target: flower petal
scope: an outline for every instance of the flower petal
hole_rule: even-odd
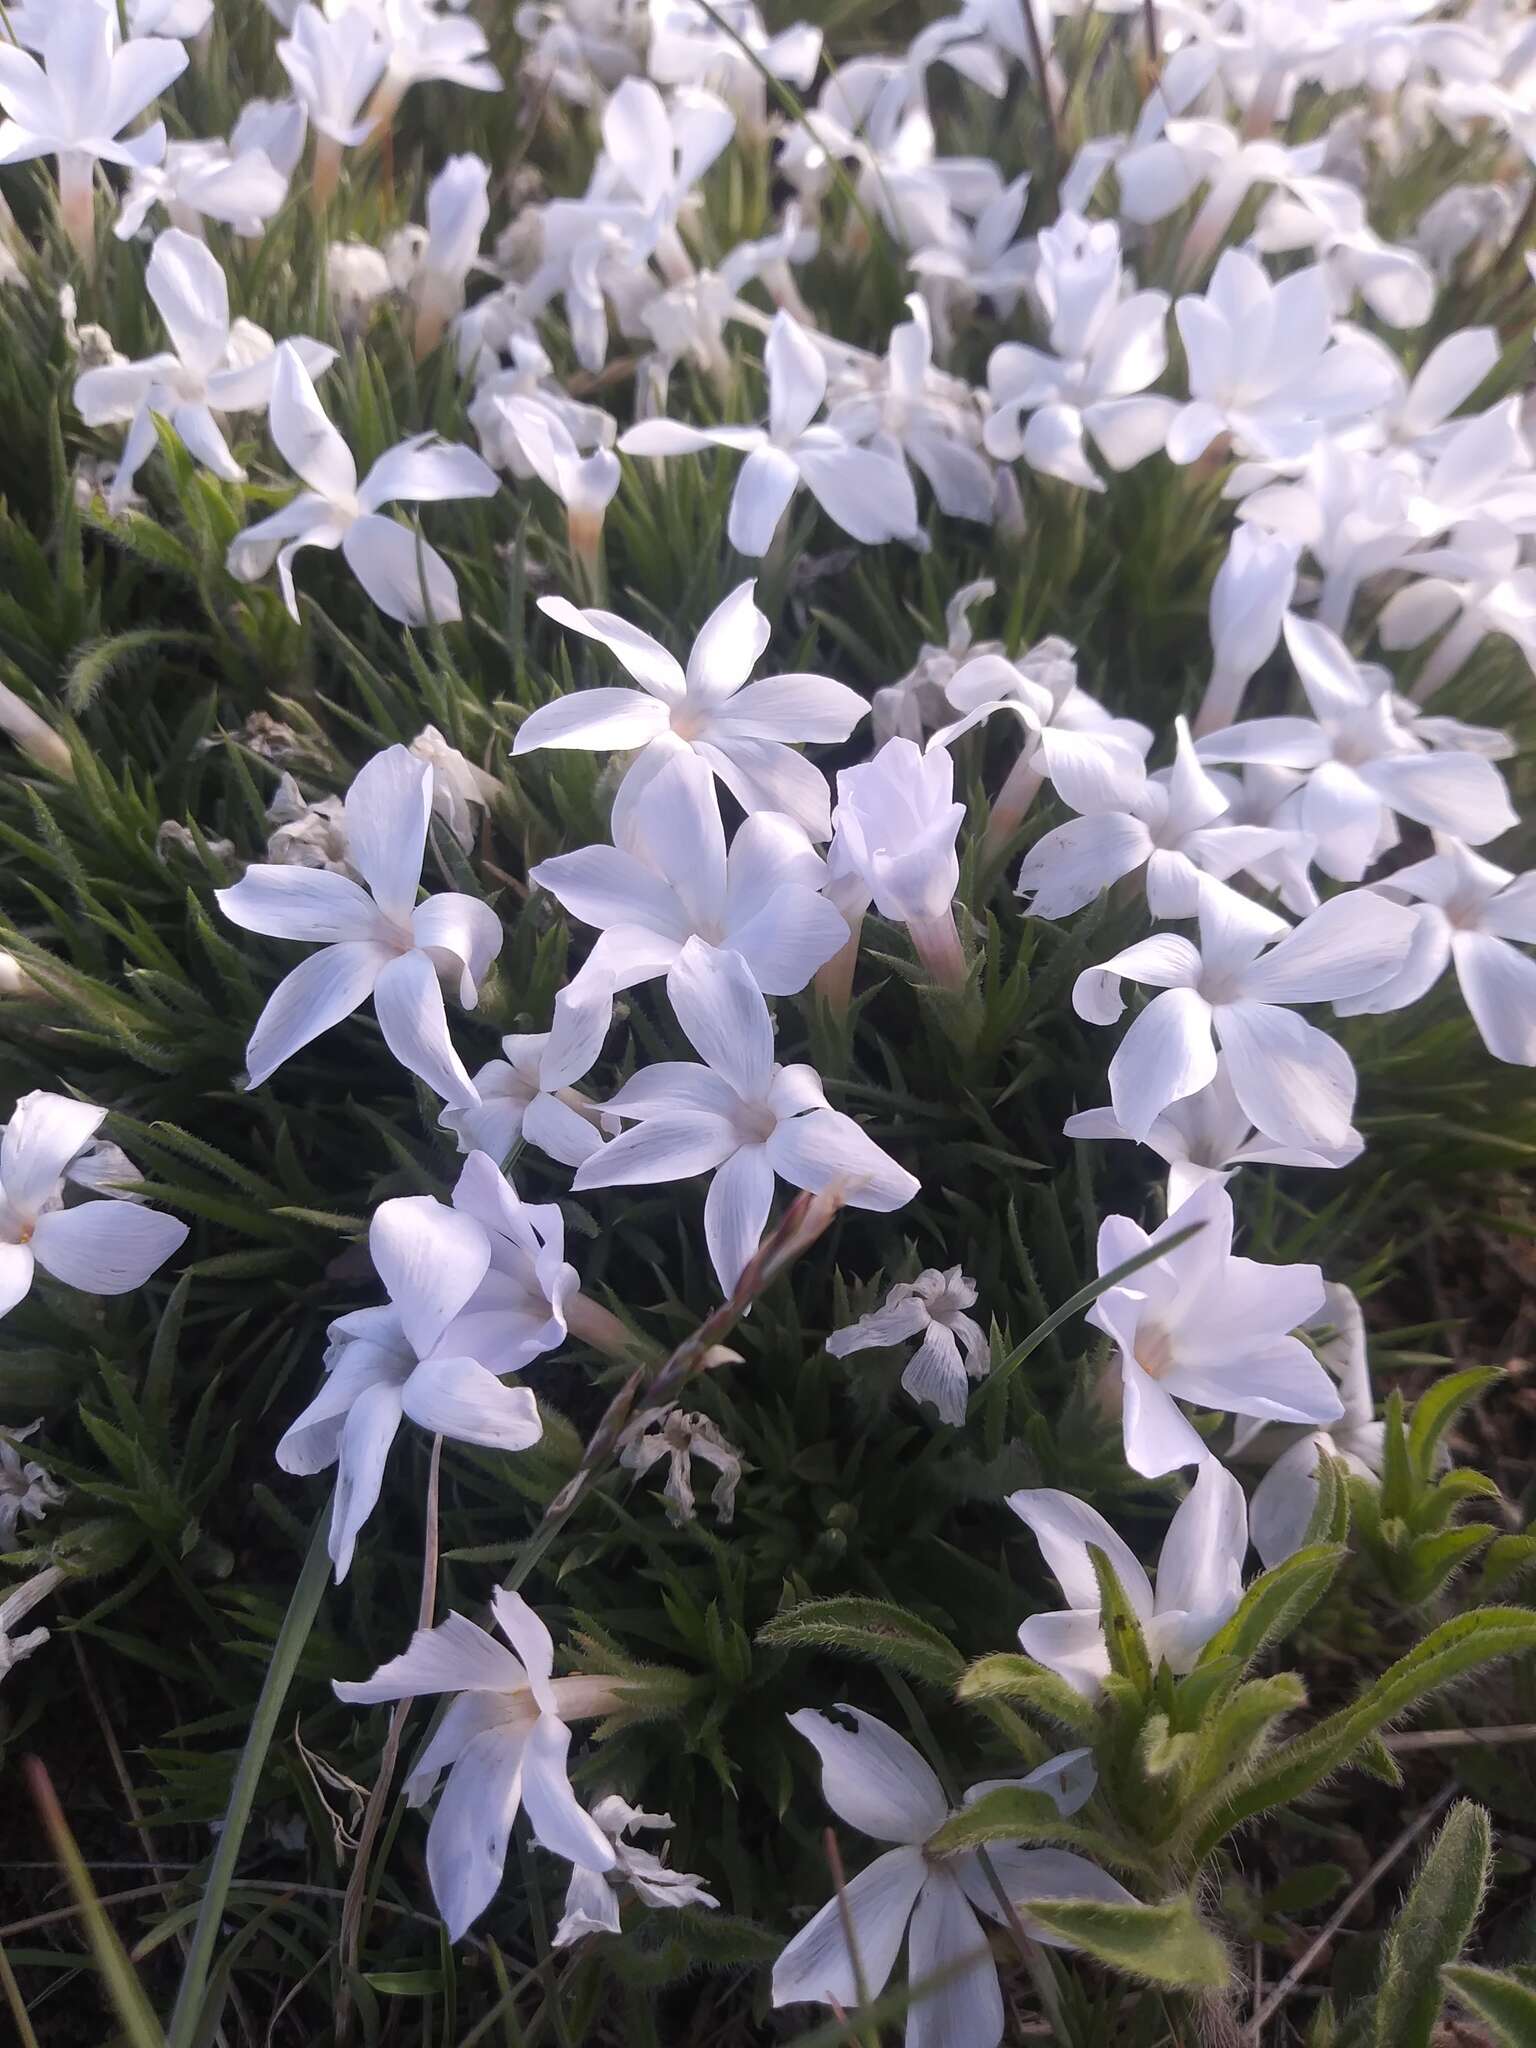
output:
[[[367,1705],[446,1692],[473,1691],[492,1693],[513,1693],[528,1683],[522,1663],[489,1632],[455,1611],[434,1628],[416,1630],[404,1652],[380,1666],[367,1681],[354,1682],[333,1681],[333,1690],[342,1702]]]
[[[1154,1609],[1152,1587],[1139,1561],[1098,1511],[1072,1495],[1054,1488],[1024,1489],[1007,1497],[1006,1503],[1031,1530],[1069,1608],[1097,1614],[1100,1604],[1098,1582],[1087,1550],[1090,1545],[1100,1548],[1110,1560],[1133,1607],[1143,1620],[1149,1619]]]
[[[921,1183],[878,1146],[851,1118],[829,1107],[782,1119],[768,1142],[768,1155],[776,1173],[792,1185],[811,1192],[822,1192],[836,1185],[848,1206],[884,1213],[902,1207],[920,1191]]]
[[[338,1585],[347,1577],[354,1555],[357,1536],[378,1502],[387,1455],[400,1426],[402,1412],[398,1385],[381,1383],[365,1389],[354,1403],[341,1430],[328,1547]]]
[[[357,482],[356,467],[349,449],[321,407],[311,378],[298,351],[289,343],[278,346],[268,418],[272,438],[291,468],[313,490],[333,504],[347,504],[354,498]]]
[[[747,680],[770,640],[770,623],[754,603],[755,580],[749,579],[730,592],[707,618],[697,634],[687,663],[686,690],[689,704],[717,704],[731,697]]]
[[[747,1102],[762,1102],[767,1096],[773,1073],[773,1029],[764,998],[741,955],[714,947],[697,938],[689,938],[668,973],[666,988],[678,1021],[700,1058]]]
[[[343,555],[369,597],[385,615],[407,626],[454,623],[462,617],[458,591],[452,571],[441,555],[423,541],[416,529],[379,513],[367,513],[349,523],[340,541]]]
[[[1143,1140],[1158,1117],[1173,1103],[1193,1094],[1213,1081],[1218,1064],[1212,1033],[1212,1007],[1196,989],[1173,987],[1156,996],[1133,1021],[1109,1065],[1109,1080],[1112,1104],[1118,1120],[1132,1136]]]
[[[750,449],[738,473],[728,513],[727,536],[732,547],[743,556],[757,559],[767,554],[780,521],[799,484],[801,471],[793,458],[782,449],[766,444]]]
[[[1508,942],[1484,932],[1459,931],[1452,938],[1452,954],[1461,991],[1484,1042],[1496,1059],[1524,1066],[1536,1066],[1536,962]]]
[[[511,1452],[527,1449],[543,1435],[536,1399],[526,1387],[508,1387],[476,1359],[462,1358],[433,1358],[418,1364],[403,1386],[401,1400],[404,1413],[421,1427],[451,1440]]]
[[[1280,1145],[1314,1150],[1327,1150],[1348,1143],[1357,1084],[1354,1068],[1346,1052],[1334,1040],[1287,1009],[1251,1000],[1225,1005],[1216,1014],[1216,1028],[1228,1076],[1238,1100],[1258,1131]]]
[[[775,1177],[764,1144],[743,1144],[714,1174],[705,1204],[705,1239],[723,1295],[728,1299],[734,1294],[740,1275],[759,1246],[773,1199]]]
[[[267,936],[323,943],[370,940],[379,936],[380,918],[374,902],[357,883],[333,871],[293,865],[254,863],[235,885],[214,892],[222,913],[239,927]]]
[[[818,1710],[804,1709],[788,1715],[789,1724],[814,1745],[821,1762],[823,1799],[839,1817],[865,1835],[883,1842],[921,1844],[943,1823],[948,1810],[942,1787],[930,1766],[910,1743],[884,1722],[862,1710],[838,1702],[838,1719]]]
[[[426,1195],[387,1199],[375,1210],[369,1232],[369,1253],[398,1316],[402,1330],[418,1359],[427,1357],[450,1322],[462,1311],[485,1276],[491,1257],[490,1239],[478,1221]]]
[[[908,1983],[914,1999],[908,2010],[907,2048],[996,2048],[1003,2034],[1004,2010],[998,1975],[986,1934],[956,1877],[941,1866],[930,1871],[912,1915],[908,1955]],[[939,1979],[925,1990],[926,1980]]]
[[[602,1871],[612,1868],[616,1860],[613,1844],[579,1804],[570,1783],[567,1761],[572,1731],[559,1718],[547,1713],[541,1715],[526,1743],[523,1764],[523,1803],[536,1839],[544,1848],[583,1869]]]
[[[629,674],[650,694],[668,704],[680,703],[686,693],[684,674],[676,659],[654,639],[617,615],[598,609],[579,609],[560,597],[541,598],[538,609],[568,630],[598,641],[612,652]]]
[[[509,1837],[521,1800],[524,1732],[516,1725],[504,1725],[475,1736],[464,1747],[451,1770],[428,1832],[427,1864],[433,1895],[451,1941],[459,1941],[494,1898],[502,1879]]]
[[[375,1011],[383,1036],[395,1058],[453,1107],[470,1107],[478,1100],[477,1090],[452,1043],[441,986],[432,959],[423,951],[417,950],[394,956],[379,973],[373,989]]]
[[[19,1098],[0,1142],[0,1190],[10,1211],[31,1220],[55,1192],[67,1166],[95,1135],[107,1113],[104,1109],[43,1090],[34,1090]]]
[[[172,1217],[140,1205],[106,1199],[84,1202],[67,1209],[52,1210],[37,1218],[30,1246],[38,1265],[60,1282],[90,1294],[117,1295],[139,1288],[186,1240],[189,1226]]]
[[[857,2007],[860,1982],[871,1997],[877,1996],[889,1978],[928,1869],[918,1848],[902,1846],[876,1858],[821,1909],[781,1952],[772,1973],[772,2001],[775,2007],[803,2001],[833,2004],[845,2010]],[[858,1954],[858,1967],[849,1952],[844,1915],[851,1923]]]
[[[261,1014],[246,1050],[249,1087],[258,1087],[291,1056],[352,1013],[368,998],[379,976],[394,956],[384,947],[371,942],[355,941],[328,946],[300,963],[277,985]]]

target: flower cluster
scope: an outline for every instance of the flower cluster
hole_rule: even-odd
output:
[[[732,1314],[747,1312],[796,1197],[895,1218],[943,1173],[845,1081],[835,1049],[877,981],[900,972],[954,1045],[973,1044],[998,878],[1072,973],[1057,1006],[1105,1080],[1061,1135],[1140,1146],[1168,1169],[1154,1226],[1114,1213],[1099,1228],[1095,1397],[1133,1474],[1178,1498],[1154,1574],[1091,1503],[1048,1485],[1009,1495],[1062,1595],[1018,1630],[1026,1655],[1091,1702],[1109,1678],[1105,1562],[1156,1665],[1184,1676],[1241,1604],[1249,1546],[1272,1569],[1306,1542],[1325,1456],[1371,1486],[1383,1461],[1358,1302],[1317,1266],[1243,1256],[1244,1185],[1262,1164],[1336,1175],[1363,1151],[1354,1026],[1425,1000],[1450,970],[1492,1059],[1536,1068],[1536,880],[1482,851],[1514,830],[1509,736],[1444,708],[1491,639],[1536,670],[1536,456],[1510,335],[1452,322],[1446,282],[1474,259],[1523,284],[1468,185],[1405,224],[1374,171],[1397,133],[1491,131],[1514,157],[1536,150],[1530,32],[1513,0],[1431,23],[1421,3],[1163,6],[1168,43],[1129,131],[1080,136],[1049,182],[942,149],[934,67],[1001,102],[1025,79],[1057,113],[1060,8],[965,5],[894,51],[825,67],[817,28],[769,31],[751,2],[520,6],[520,85],[591,141],[583,191],[536,197],[469,151],[435,169],[417,225],[329,251],[331,343],[238,317],[237,244],[258,245],[302,181],[323,210],[421,83],[491,96],[511,89],[476,18],[431,0],[273,0],[272,89],[219,138],[172,141],[148,112],[185,69],[210,8],[28,0],[0,45],[0,165],[52,161],[60,225],[85,266],[95,265],[98,166],[127,170],[109,264],[147,244],[143,283],[164,346],[136,361],[78,346],[75,415],[123,438],[96,518],[127,533],[173,442],[231,512],[218,544],[229,599],[305,624],[296,557],[316,603],[352,578],[382,618],[436,646],[475,603],[454,543],[554,495],[569,545],[537,568],[551,657],[498,760],[472,763],[431,724],[314,799],[284,774],[264,847],[215,897],[229,927],[310,950],[272,987],[245,1050],[245,1088],[284,1090],[288,1065],[369,1005],[385,1050],[424,1089],[454,1187],[380,1201],[365,1233],[382,1300],[331,1320],[319,1386],[277,1445],[286,1473],[336,1473],[327,1542],[338,1583],[368,1543],[400,1429],[516,1458],[546,1440],[545,1381],[526,1373],[572,1340],[637,1361],[624,1324],[583,1292],[575,1225],[588,1192],[699,1185],[675,1206]],[[620,1905],[709,1910],[722,1874],[678,1872],[632,1838],[672,1824],[571,1772],[572,1729],[655,1709],[629,1666],[556,1675],[553,1638],[518,1590],[488,1587],[490,1630],[455,1612],[338,1697],[359,1706],[451,1695],[406,1783],[412,1805],[434,1797],[426,1870],[452,1941],[497,1895],[516,1815],[573,1873],[557,1946],[620,1929]],[[1026,503],[1081,523],[1155,478],[1215,525],[1204,666],[1183,715],[1026,628],[1000,579],[938,581],[946,635],[874,695],[769,656],[810,532],[830,527],[855,568],[871,549],[927,554],[967,533],[1023,556]],[[932,1846],[997,1780],[955,1798],[907,1739],[860,1707],[794,1711],[838,1818],[884,1846],[783,1948],[771,1997],[844,2009],[881,1994],[906,1944],[912,2048],[996,2048],[1005,2016],[988,1924],[1062,1942],[1030,1904],[1135,1898],[1094,1860],[1020,1836],[979,1851]],[[17,1101],[0,1143],[0,1315],[42,1281],[105,1296],[143,1287],[187,1238],[99,1132],[106,1110],[38,1091]],[[973,1425],[1007,1351],[966,1243],[929,1233],[851,1287],[859,1313],[805,1315],[807,1351],[893,1353],[922,1441]],[[568,937],[577,957],[536,1017],[501,985],[509,922],[478,838],[511,775],[578,791],[599,832],[531,863],[516,918]],[[629,1513],[694,1522],[693,1459],[713,1472],[709,1532],[724,1546],[753,1470],[715,1420],[657,1377],[604,1446],[638,1480]],[[608,521],[644,522],[695,464],[715,492],[733,587],[699,619],[606,595]],[[452,405],[360,430],[353,345],[387,299],[421,363],[441,350]],[[820,264],[854,259],[852,222],[898,252],[905,317],[855,344],[818,315]],[[727,163],[784,200],[751,238],[723,247],[707,196]],[[1068,1820],[1096,1795],[1082,1751],[1050,1758],[1017,1784]],[[0,1534],[63,1495],[0,1437]],[[0,724],[37,758],[59,737],[0,689]],[[524,1201],[508,1170],[531,1151],[561,1199]],[[518,1028],[476,1064],[480,1007]],[[814,1023],[817,1065],[791,1055],[790,1021]],[[424,506],[441,550],[393,508]],[[1230,1467],[1266,1464],[1250,1495]]]

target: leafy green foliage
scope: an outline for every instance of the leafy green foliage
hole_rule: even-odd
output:
[[[1195,1990],[1221,1990],[1231,1976],[1230,1962],[1219,1939],[1200,1919],[1190,1899],[1181,1897],[1156,1905],[1127,1905],[1085,1900],[1031,1902],[1027,1910],[1045,1927],[1116,1970],[1156,1985]]]
[[[1458,1957],[1477,1920],[1492,1861],[1488,1816],[1469,1800],[1452,1807],[1390,1929],[1383,1949],[1381,1987],[1374,2002],[1370,2037],[1372,2048],[1428,2048],[1443,1999],[1441,1971]]]
[[[1536,2041],[1536,1986],[1524,1976],[1461,1963],[1443,1970],[1444,1984],[1457,2000],[1488,2025],[1502,2048],[1531,2048]]]

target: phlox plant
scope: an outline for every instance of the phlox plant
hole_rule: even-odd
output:
[[[831,2043],[1116,2048],[1536,2039],[1536,1950],[1527,1898],[1536,1666],[1526,1352],[1536,1076],[1536,60],[1521,1],[1341,0],[758,6],[751,0],[12,0],[0,8],[0,1923],[3,2010],[23,2044]]]

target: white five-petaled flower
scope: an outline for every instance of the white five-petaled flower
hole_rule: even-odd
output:
[[[1209,1085],[1167,1106],[1139,1139],[1123,1127],[1111,1106],[1079,1112],[1065,1120],[1064,1135],[1081,1140],[1108,1139],[1144,1143],[1168,1164],[1167,1207],[1171,1214],[1199,1188],[1212,1180],[1226,1181],[1243,1163],[1263,1163],[1334,1169],[1351,1163],[1363,1149],[1363,1139],[1352,1129],[1340,1146],[1323,1149],[1301,1149],[1277,1145],[1254,1132],[1251,1119],[1237,1100],[1224,1066],[1220,1064]]]
[[[913,537],[919,532],[914,488],[904,463],[889,454],[857,445],[833,423],[813,424],[826,396],[829,372],[826,357],[787,311],[777,312],[763,352],[769,388],[767,426],[722,426],[705,429],[662,418],[641,422],[619,437],[619,450],[628,455],[665,457],[720,446],[746,455],[731,501],[727,531],[732,546],[748,557],[765,555],[794,493],[803,484],[837,526],[865,545]]]
[[[302,0],[291,16],[290,34],[276,43],[276,54],[306,112],[315,137],[314,195],[321,204],[330,197],[338,178],[342,151],[366,140],[373,123],[363,115],[365,103],[384,72],[388,51],[377,35],[367,5],[351,5],[336,13],[324,12],[309,0]]]
[[[789,1715],[790,1724],[818,1750],[825,1801],[845,1823],[889,1847],[846,1884],[789,1943],[773,1968],[772,1995],[775,2007],[806,2000],[852,2010],[862,1996],[879,1997],[890,1977],[905,1938],[907,1945],[907,2048],[998,2048],[1005,2012],[985,1924],[1008,1917],[975,1850],[931,1856],[924,1847],[952,1815],[935,1771],[914,1747],[888,1725],[862,1710],[839,1703],[834,1715],[808,1709]],[[988,1843],[988,1859],[1006,1897],[1033,1938],[1055,1947],[1071,1946],[1030,1918],[1029,1901],[1068,1898],[1126,1903],[1131,1894],[1080,1854],[1005,1842]],[[1096,1778],[1089,1753],[1080,1749],[1053,1759],[1018,1781],[991,1781],[970,1788],[965,1804],[1008,1783],[1047,1794],[1064,1817],[1078,1810],[1092,1794]]]
[[[381,507],[397,501],[423,502],[492,497],[500,487],[494,471],[467,446],[440,443],[431,433],[413,437],[383,454],[359,483],[353,455],[321,407],[308,370],[299,352],[286,342],[278,348],[269,409],[269,427],[277,447],[308,488],[272,515],[245,529],[229,547],[228,568],[240,581],[256,582],[276,563],[285,601],[294,619],[299,617],[292,575],[293,558],[303,546],[339,549],[371,599],[388,616],[407,625],[456,622],[461,616],[457,587],[449,565],[410,528],[382,514]]]
[[[1086,1319],[1114,1340],[1121,1368],[1125,1457],[1134,1471],[1152,1478],[1207,1458],[1204,1441],[1177,1405],[1181,1399],[1201,1408],[1294,1423],[1332,1423],[1343,1412],[1332,1380],[1292,1331],[1313,1318],[1323,1302],[1323,1279],[1316,1265],[1272,1266],[1232,1256],[1233,1207],[1224,1187],[1214,1183],[1200,1189],[1151,1236],[1126,1216],[1106,1217],[1098,1238],[1098,1268],[1102,1276],[1149,1250],[1158,1254],[1096,1300]],[[1156,1248],[1191,1225],[1199,1225],[1193,1236],[1161,1253]]]
[[[0,125],[0,166],[52,155],[57,159],[61,219],[83,261],[89,264],[93,255],[93,179],[96,161],[132,166],[156,165],[163,158],[166,130],[158,120],[131,138],[120,133],[187,67],[186,48],[171,38],[141,37],[121,41],[116,0],[49,0],[46,22],[36,41],[42,62],[10,41],[0,41],[0,106],[7,118]]]
[[[511,1034],[502,1039],[503,1058],[486,1063],[472,1077],[477,1099],[467,1106],[450,1104],[438,1121],[456,1134],[461,1152],[482,1151],[501,1162],[519,1141],[530,1143],[565,1165],[577,1166],[604,1142],[601,1114],[573,1087],[594,1065],[612,1021],[612,986],[604,979],[591,975],[562,989],[555,999],[551,1029],[545,1033]]]
[[[1343,1412],[1326,1430],[1308,1432],[1282,1450],[1253,1492],[1249,1513],[1252,1542],[1266,1568],[1272,1568],[1302,1547],[1318,1498],[1317,1466],[1321,1455],[1338,1457],[1353,1476],[1373,1481],[1380,1476],[1384,1455],[1385,1425],[1377,1419],[1369,1368],[1364,1320],[1358,1300],[1346,1286],[1328,1282],[1323,1307],[1312,1323],[1317,1354],[1337,1381]],[[1231,1453],[1238,1456],[1258,1437],[1267,1447],[1275,1426],[1249,1421],[1235,1430]]]
[[[1145,393],[1166,367],[1167,294],[1154,289],[1125,294],[1118,226],[1112,221],[1088,221],[1069,211],[1038,237],[1039,262],[1031,286],[1049,321],[1050,352],[1008,341],[993,351],[987,371],[993,409],[985,430],[985,445],[1000,460],[1022,459],[1035,470],[1098,492],[1105,486],[1084,451],[1085,430],[1114,470],[1128,469],[1162,447],[1175,406],[1171,399]]]
[[[138,469],[156,446],[155,417],[167,419],[192,457],[225,481],[241,482],[246,476],[229,449],[216,416],[265,409],[271,398],[277,360],[272,336],[246,319],[230,320],[226,277],[203,242],[173,227],[157,238],[146,270],[146,288],[172,342],[172,350],[120,366],[87,369],[75,383],[75,405],[86,425],[131,422],[108,497],[108,509],[118,514],[130,500]],[[288,341],[311,375],[323,372],[336,358],[333,348],[302,336]]]
[[[729,1297],[760,1241],[772,1201],[776,1176],[813,1193],[837,1186],[847,1205],[888,1213],[916,1195],[920,1184],[875,1144],[851,1118],[829,1107],[819,1078],[809,1065],[781,1066],[774,1061],[773,1028],[766,1004],[745,959],[689,938],[667,976],[668,993],[679,1023],[703,1063],[661,1061],[640,1069],[602,1107],[633,1125],[577,1168],[575,1188],[648,1185],[712,1173],[705,1209],[706,1242],[721,1289]]]
[[[626,1890],[651,1908],[717,1907],[719,1903],[696,1874],[676,1870],[627,1838],[639,1830],[666,1831],[674,1826],[671,1814],[653,1814],[634,1807],[618,1795],[606,1795],[592,1807],[590,1817],[612,1844],[615,1860],[609,1871],[596,1871],[575,1865],[566,1894],[562,1917],[550,1941],[553,1948],[567,1946],[589,1934],[621,1932],[620,1901]]]
[[[1176,1675],[1191,1671],[1206,1643],[1228,1620],[1242,1599],[1242,1568],[1249,1544],[1248,1514],[1241,1485],[1214,1457],[1200,1463],[1194,1485],[1172,1517],[1163,1542],[1154,1585],[1132,1551],[1095,1509],[1071,1495],[1054,1489],[1020,1490],[1006,1501],[1030,1529],[1068,1604],[1063,1612],[1034,1614],[1021,1625],[1018,1638],[1025,1652],[1092,1698],[1111,1668],[1102,1625],[1099,1585],[1088,1551],[1091,1545],[1104,1552],[1139,1620],[1154,1668],[1165,1661]]]
[[[901,1385],[915,1401],[932,1403],[941,1421],[957,1427],[964,1423],[971,1381],[984,1378],[990,1367],[990,1346],[985,1330],[966,1312],[976,1304],[977,1286],[957,1265],[947,1270],[926,1269],[913,1280],[892,1286],[882,1306],[829,1336],[825,1349],[839,1358],[861,1350],[897,1345],[914,1336],[922,1339],[903,1371]]]
[[[88,1151],[107,1110],[44,1091],[34,1091],[20,1098],[0,1138],[0,1317],[16,1306],[29,1293],[37,1267],[63,1284],[88,1294],[117,1295],[139,1288],[185,1241],[189,1228],[177,1219],[132,1201],[107,1197],[64,1205],[65,1182],[95,1187],[104,1183],[79,1172],[80,1155]]]
[[[1314,860],[1327,873],[1343,881],[1359,881],[1376,858],[1397,843],[1396,814],[1479,845],[1514,827],[1518,820],[1494,762],[1468,744],[1482,737],[1476,729],[1420,716],[1394,694],[1385,671],[1357,664],[1336,634],[1320,623],[1290,614],[1284,622],[1285,641],[1314,717],[1264,717],[1212,732],[1198,742],[1200,757],[1207,762],[1261,764],[1287,769],[1305,778],[1273,820],[1300,829],[1315,841]]]
[[[1391,396],[1394,382],[1378,351],[1362,338],[1334,341],[1331,297],[1325,273],[1315,266],[1273,282],[1260,263],[1245,250],[1228,249],[1222,253],[1205,295],[1180,298],[1174,309],[1189,369],[1190,402],[1174,411],[1167,433],[1168,454],[1177,463],[1195,462],[1218,436],[1230,435],[1239,453],[1254,458],[1294,460],[1304,457],[1328,425],[1362,417]]]
[[[24,1458],[18,1446],[41,1428],[41,1417],[27,1426],[0,1429],[0,1550],[12,1550],[22,1515],[37,1522],[45,1518],[48,1510],[66,1497],[66,1489],[51,1477],[43,1465]]]
[[[557,622],[606,646],[642,688],[600,688],[573,692],[533,712],[518,729],[514,755],[548,746],[597,751],[639,750],[615,799],[615,834],[623,834],[625,812],[669,755],[689,747],[703,759],[747,812],[775,809],[790,816],[818,841],[830,836],[830,804],[824,776],[792,748],[796,741],[840,744],[869,709],[857,692],[827,677],[796,673],[747,681],[771,637],[769,622],[753,603],[755,581],[748,580],[726,597],[705,622],[695,639],[685,671],[676,658],[649,635],[607,611],[579,610],[561,598],[542,599],[539,608]]]
[[[1167,1106],[1211,1083],[1218,1069],[1217,1046],[1238,1102],[1264,1138],[1291,1149],[1326,1152],[1348,1143],[1357,1080],[1349,1056],[1337,1042],[1286,1007],[1358,996],[1383,986],[1407,960],[1417,927],[1414,914],[1367,891],[1352,891],[1329,900],[1296,927],[1231,890],[1201,884],[1198,946],[1181,935],[1156,933],[1076,978],[1072,1006],[1086,1022],[1110,1025],[1124,1012],[1121,977],[1161,990],[1134,1019],[1109,1066],[1110,1093],[1117,1120],[1132,1135],[1143,1139]]]
[[[550,891],[571,915],[601,932],[577,980],[599,979],[620,990],[666,973],[690,937],[740,953],[766,996],[796,994],[848,940],[848,924],[821,892],[828,868],[801,827],[780,812],[757,811],[740,825],[728,851],[711,769],[697,754],[685,750],[666,760],[636,801],[615,818],[615,846],[593,845],[544,861],[530,870],[529,881]]]
[[[1536,1066],[1536,961],[1517,947],[1536,943],[1536,871],[1515,875],[1487,860],[1456,839],[1440,837],[1434,856],[1393,873],[1377,886],[1393,900],[1400,896],[1410,902],[1418,919],[1414,942],[1400,973],[1375,990],[1338,1004],[1340,1014],[1376,1014],[1401,1008],[1427,994],[1450,964],[1484,1044],[1496,1058],[1520,1066]]]
[[[512,1826],[521,1808],[541,1846],[587,1871],[609,1871],[617,1861],[613,1842],[576,1801],[567,1769],[572,1720],[605,1717],[623,1704],[624,1681],[599,1677],[553,1677],[553,1644],[547,1628],[519,1594],[498,1587],[491,1595],[492,1615],[511,1648],[457,1612],[431,1630],[417,1630],[406,1650],[362,1683],[333,1682],[338,1697],[349,1704],[368,1705],[452,1692],[456,1694],[405,1783],[410,1804],[425,1804],[445,1768],[449,1775],[428,1831],[427,1863],[433,1894],[451,1940],[458,1941],[490,1903],[500,1883]]]
[[[728,1524],[733,1517],[735,1493],[743,1470],[742,1458],[706,1415],[676,1406],[642,1408],[625,1427],[619,1436],[620,1465],[640,1476],[665,1459],[668,1468],[663,1493],[668,1520],[679,1528],[696,1517],[691,1463],[697,1457],[719,1474],[709,1496],[721,1524]]]
[[[339,1582],[349,1573],[358,1534],[378,1502],[387,1456],[404,1418],[451,1440],[507,1451],[526,1449],[543,1434],[536,1402],[527,1388],[502,1386],[496,1369],[468,1351],[468,1345],[492,1335],[485,1316],[476,1316],[476,1297],[492,1268],[493,1242],[486,1228],[472,1216],[420,1195],[390,1199],[376,1209],[369,1229],[369,1252],[390,1302],[340,1317],[329,1326],[325,1379],[317,1396],[287,1430],[277,1449],[278,1463],[289,1473],[309,1475],[333,1465],[338,1469],[327,1547]],[[467,1310],[471,1316],[461,1335],[458,1325]]]
[[[292,1055],[372,998],[380,1028],[394,1056],[455,1108],[477,1103],[477,1091],[451,1042],[440,977],[452,977],[460,1004],[473,1008],[482,979],[502,946],[502,924],[488,904],[460,893],[441,893],[416,904],[432,806],[432,768],[398,745],[376,756],[356,775],[344,802],[345,841],[350,859],[367,888],[334,871],[303,866],[252,864],[238,883],[216,892],[221,909],[235,924],[265,936],[319,943],[323,949],[293,969],[269,998],[246,1050],[250,1086],[258,1086]]]
[[[1230,808],[1226,795],[1198,759],[1185,720],[1176,720],[1176,753],[1172,766],[1147,778],[1129,800],[1109,791],[1076,819],[1045,834],[1028,850],[1016,885],[1039,917],[1057,919],[1080,909],[1115,881],[1142,871],[1148,908],[1156,918],[1194,917],[1205,876],[1222,882],[1255,863],[1293,846],[1298,836],[1283,829],[1226,822]]]

